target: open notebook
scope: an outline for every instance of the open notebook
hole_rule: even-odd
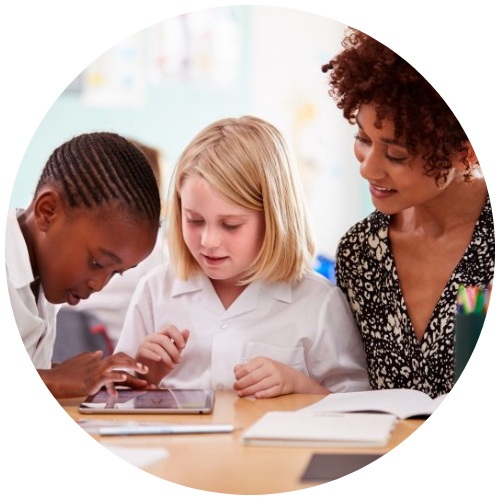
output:
[[[404,419],[418,417],[425,417],[431,415],[444,400],[446,395],[433,399],[426,394],[417,390],[407,389],[389,389],[385,390],[378,390],[359,392],[330,394],[317,403],[297,411],[302,413],[319,412],[376,412],[392,414],[400,419]]]

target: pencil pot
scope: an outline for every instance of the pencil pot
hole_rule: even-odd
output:
[[[455,383],[462,373],[475,347],[483,326],[484,320],[486,315],[483,313],[475,313],[471,314],[459,314],[456,316],[455,327]]]

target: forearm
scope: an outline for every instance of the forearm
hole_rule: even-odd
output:
[[[302,394],[308,394],[327,395],[331,392],[301,372],[297,372],[297,376],[295,377],[294,384],[293,393]]]
[[[63,387],[61,387],[61,384],[54,375],[53,370],[44,369],[46,370],[37,370],[38,375],[47,389],[52,395],[55,398],[61,398],[65,397]]]

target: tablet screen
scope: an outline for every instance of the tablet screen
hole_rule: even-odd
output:
[[[93,396],[88,397],[81,405],[79,409],[81,413],[210,413],[213,407],[214,391],[210,390],[157,389],[159,390],[118,390],[117,396],[110,396],[104,389]]]

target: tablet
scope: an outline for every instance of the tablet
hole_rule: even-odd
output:
[[[212,412],[214,403],[215,394],[213,390],[197,390],[191,389],[187,390],[177,389],[135,390],[124,389],[118,391],[117,396],[110,396],[104,389],[93,396],[88,397],[79,407],[80,413],[89,414],[103,414],[107,413],[116,414],[122,413],[163,414],[207,414]]]

